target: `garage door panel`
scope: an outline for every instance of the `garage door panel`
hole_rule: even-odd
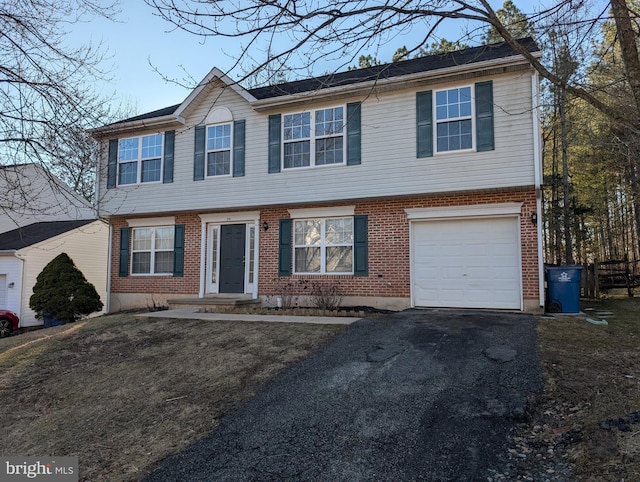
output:
[[[414,302],[416,306],[435,306],[448,307],[521,309],[521,288],[519,234],[518,221],[516,217],[507,218],[444,220],[417,222],[413,223],[413,282]]]

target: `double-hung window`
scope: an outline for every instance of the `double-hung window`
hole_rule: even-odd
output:
[[[303,219],[294,221],[294,273],[345,274],[353,273],[354,226],[353,217]]]
[[[436,104],[435,108],[436,116],[436,140],[437,152],[444,152],[448,151],[470,149],[473,147],[472,124],[472,108],[471,87],[467,87],[455,88],[446,90],[436,91],[435,96]]]
[[[207,138],[206,142],[207,148],[207,163],[206,168],[208,177],[213,176],[231,175],[232,161],[231,143],[232,135],[232,127],[230,123],[225,124],[207,126]]]
[[[131,272],[133,274],[170,274],[174,272],[174,240],[175,226],[168,226],[166,227],[153,227],[137,228],[133,229]]]
[[[306,112],[283,115],[283,168],[289,168],[308,167],[344,163],[345,153],[344,131],[345,127],[343,106]]]
[[[121,139],[119,140],[118,149],[118,185],[134,184],[152,182],[157,182],[161,180],[163,141],[163,134],[154,134],[145,136]]]

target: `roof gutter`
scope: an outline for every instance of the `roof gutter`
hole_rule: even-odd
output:
[[[183,126],[186,122],[185,118],[173,114],[149,118],[135,121],[112,124],[89,130],[92,136],[99,138],[114,134],[124,133],[132,130],[136,130],[146,128],[163,127],[167,127],[178,124]]]
[[[418,86],[443,82],[453,77],[470,74],[474,77],[497,74],[515,70],[523,70],[530,66],[529,62],[520,55],[461,65],[425,72],[421,72],[388,78],[383,78],[339,86],[258,100],[251,103],[252,108],[259,112],[290,105],[294,105],[306,102],[310,100],[319,101],[329,98],[343,97],[361,94],[369,95],[373,89],[381,91]],[[542,57],[542,52],[538,51],[532,53],[537,58]]]

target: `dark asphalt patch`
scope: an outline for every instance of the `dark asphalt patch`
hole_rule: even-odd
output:
[[[526,417],[528,405],[542,391],[542,376],[535,334],[535,317],[522,314],[421,310],[410,311],[358,321],[344,333],[283,374],[239,410],[224,420],[214,433],[163,463],[146,481],[260,481],[305,480],[309,481],[486,480],[487,470],[499,463],[499,455],[506,450],[510,430]]]

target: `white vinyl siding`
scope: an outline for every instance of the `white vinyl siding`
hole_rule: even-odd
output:
[[[87,201],[82,198],[62,182],[58,180],[38,164],[28,164],[15,166],[5,165],[0,179],[0,189],[3,193],[5,206],[20,206],[20,210],[0,210],[0,234],[37,222],[48,222],[52,221],[92,219],[96,218],[96,214]],[[28,202],[25,206],[25,197],[28,197]]]
[[[29,307],[29,300],[38,275],[46,265],[56,256],[64,252],[68,254],[88,281],[94,285],[106,309],[107,301],[106,287],[107,277],[108,253],[108,226],[99,220],[24,249],[20,250],[19,254],[26,259],[23,284],[24,288],[20,301],[21,305],[20,315],[21,321],[21,326],[32,326],[41,325],[42,321],[35,319],[35,314]]]
[[[259,206],[338,201],[345,199],[361,199],[514,187],[534,186],[534,149],[531,90],[531,72],[525,71],[490,77],[493,82],[495,150],[486,152],[456,151],[442,153],[427,159],[416,159],[416,91],[425,90],[426,86],[400,91],[380,92],[370,96],[346,98],[343,103],[362,101],[361,121],[362,163],[356,166],[328,165],[320,169],[286,169],[279,173],[268,174],[268,116],[279,111],[257,112],[241,97],[230,89],[213,88],[201,97],[189,112],[185,112],[186,126],[176,130],[175,149],[174,182],[169,184],[149,184],[141,196],[133,187],[106,191],[104,178],[101,189],[102,209],[105,214],[148,213],[251,208]],[[192,126],[201,125],[212,105],[226,106],[236,119],[246,119],[245,176],[224,178],[213,191],[209,183],[193,182],[194,139]],[[467,80],[458,84],[437,84],[427,86],[433,91],[469,85]],[[309,111],[335,106],[335,101],[308,105]]]

